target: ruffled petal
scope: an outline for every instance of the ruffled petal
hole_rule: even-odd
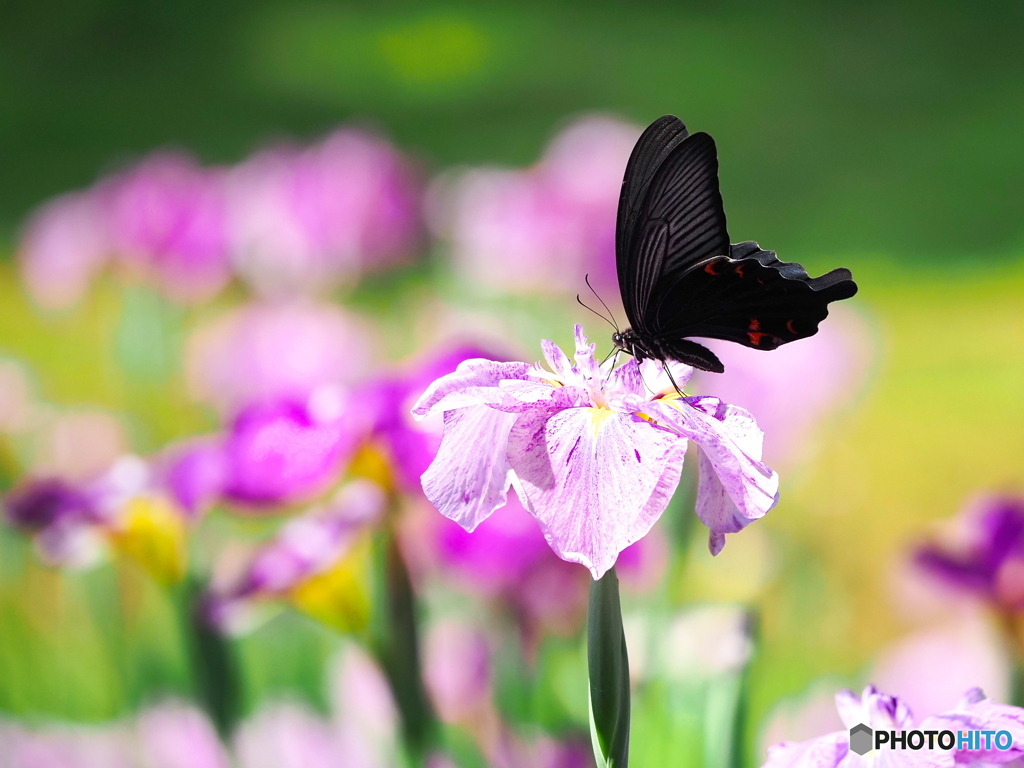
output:
[[[709,545],[713,554],[717,554],[725,544],[725,534],[736,532],[768,512],[778,500],[778,475],[759,461],[762,434],[750,414],[743,409],[728,405],[715,398],[688,398],[684,400],[667,399],[649,403],[646,411],[661,425],[694,440],[702,450],[696,513],[711,531]]]
[[[430,385],[412,409],[412,413],[419,419],[437,411],[447,411],[468,406],[489,404],[502,402],[503,396],[498,388],[501,382],[509,380],[527,380],[531,371],[531,365],[521,362],[498,362],[482,359],[472,359],[461,362],[456,371],[438,379]]]
[[[561,558],[588,566],[596,580],[612,567],[621,551],[647,533],[663,511],[680,477],[686,442],[673,432],[656,428],[643,419],[605,409],[582,407],[556,411],[527,411],[517,419],[509,437],[509,459],[516,476],[516,487],[525,505],[538,520],[550,545]]]
[[[997,732],[1005,730],[1011,734],[1013,742],[1009,750],[999,750],[993,741],[986,746],[985,737],[980,737],[978,750],[957,750],[957,761],[963,763],[991,765],[1010,763],[1024,756],[1024,709],[996,703],[986,698],[979,688],[968,691],[956,710],[926,719],[919,727],[923,730],[927,728],[946,729],[956,731],[967,730],[992,731]]]
[[[509,432],[519,414],[502,412],[483,405],[448,411],[444,414],[444,434],[437,454],[422,478],[423,492],[441,513],[471,531],[496,509],[504,505],[511,480],[511,471],[507,455]]]

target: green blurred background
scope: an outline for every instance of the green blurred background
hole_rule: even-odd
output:
[[[321,2],[43,1],[7,5],[0,25],[0,251],[7,257],[23,215],[51,195],[90,184],[101,172],[161,146],[185,146],[207,163],[233,163],[272,138],[313,139],[346,120],[377,125],[432,170],[456,164],[531,164],[555,130],[581,111],[609,111],[641,124],[669,111],[716,137],[733,239],[755,238],[817,272],[842,264],[852,269],[862,289],[855,301],[879,341],[872,378],[833,421],[814,466],[784,479],[783,502],[764,523],[765,535],[737,536],[714,562],[699,545],[684,590],[692,601],[757,599],[763,606],[763,648],[754,667],[752,722],[822,674],[852,683],[877,650],[912,626],[888,596],[902,554],[929,521],[953,515],[977,489],[1021,487],[1024,449],[1024,140],[1024,4],[1017,2],[788,3],[716,2],[684,9],[680,4],[397,2],[350,5]],[[109,683],[117,655],[84,613],[115,608],[84,603],[115,575],[105,570],[75,583],[29,565],[30,552],[5,536],[0,554],[3,588],[0,645],[0,710],[98,720],[119,713],[133,700]],[[44,396],[58,402],[116,405],[129,391],[90,361],[87,340],[112,339],[117,317],[95,301],[88,315],[40,320],[5,264],[0,299],[0,349],[35,366]],[[329,653],[330,639],[299,620],[274,626],[246,644],[256,691],[299,685],[316,699],[315,662]],[[171,680],[182,663],[164,617],[142,614],[132,638],[134,661]],[[134,410],[163,408],[149,418],[152,443],[208,426],[185,408],[135,388]]]

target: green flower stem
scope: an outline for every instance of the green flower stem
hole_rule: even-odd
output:
[[[226,740],[232,735],[241,715],[240,698],[241,691],[237,663],[231,641],[208,624],[201,611],[202,587],[195,578],[188,578],[178,589],[177,599],[182,630],[187,643],[195,696],[214,724],[222,738]]]
[[[393,534],[389,532],[385,543],[383,612],[375,644],[376,655],[391,688],[400,714],[403,736],[414,764],[424,765],[435,744],[438,733],[436,719],[423,683],[419,644],[416,600],[405,561]]]
[[[627,650],[622,624],[617,575],[612,568],[601,579],[591,582],[588,611],[588,658],[592,741],[598,768],[627,768],[628,762],[630,719],[630,689]]]

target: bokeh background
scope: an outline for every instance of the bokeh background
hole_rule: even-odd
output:
[[[688,606],[729,606],[757,616],[750,664],[721,673],[741,692],[742,758],[719,756],[714,707],[737,709],[721,682],[698,687],[684,664],[652,667],[634,695],[634,764],[657,765],[680,750],[701,750],[705,763],[759,764],[765,739],[814,736],[815,701],[846,685],[911,679],[914,658],[923,676],[964,663],[963,678],[1010,696],[1010,667],[993,620],[931,587],[910,565],[912,549],[981,492],[1019,492],[1024,484],[1024,223],[1024,53],[1021,3],[717,3],[687,10],[677,4],[397,2],[352,5],[317,2],[142,2],[45,0],[6,7],[0,32],[0,333],[6,422],[0,476],[5,491],[42,475],[87,476],[121,453],[154,456],[173,442],[219,430],[230,420],[195,380],[192,339],[233,308],[282,298],[244,270],[201,300],[175,301],[133,270],[106,270],[71,302],[41,301],[25,278],[25,224],[44,202],[130,168],[157,149],[190,152],[204,167],[229,168],[282,141],[312,147],[341,126],[365,129],[397,149],[415,187],[415,215],[429,222],[385,271],[370,268],[302,296],[347,313],[352,380],[415,365],[430,349],[470,339],[521,359],[538,360],[540,337],[568,343],[576,321],[607,351],[610,329],[575,303],[576,286],[562,285],[507,243],[523,234],[515,217],[472,231],[476,191],[456,193],[471,168],[541,169],[554,139],[585,118],[627,149],[640,127],[667,112],[716,137],[732,239],[753,239],[816,272],[851,267],[861,288],[809,359],[780,355],[773,367],[739,354],[733,380],[694,382],[753,410],[768,433],[768,459],[782,474],[781,504],[711,559],[682,492],[660,526],[670,554],[654,585],[624,598],[627,626],[642,647],[650,635],[670,637],[670,659],[720,646],[729,621],[664,630]],[[0,530],[0,713],[27,729],[122,723],[167,695],[193,696],[188,657],[169,594],[123,557],[78,573],[41,564],[28,537],[8,526]],[[285,612],[232,642],[239,663],[243,720],[282,700],[320,714],[332,711],[336,656],[360,633],[338,632],[296,612]],[[517,652],[491,638],[489,700],[512,731],[586,742],[585,670],[578,627],[561,628],[529,653],[534,685],[524,691]],[[219,504],[192,533],[193,563],[213,562],[224,540],[270,538],[293,508],[257,518]],[[444,616],[481,624],[479,605],[427,580],[424,627]],[[454,715],[446,726],[458,765],[498,764],[473,726]],[[594,154],[560,154],[567,179]],[[601,293],[614,306],[614,279]]]

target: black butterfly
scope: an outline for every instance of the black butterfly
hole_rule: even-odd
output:
[[[800,264],[781,262],[774,252],[761,249],[755,241],[730,245],[719,187],[717,151],[713,139],[706,133],[689,134],[683,122],[672,115],[656,120],[641,136],[627,164],[618,209],[616,241],[617,272],[621,295],[630,327],[612,336],[615,346],[640,360],[677,361],[708,371],[723,372],[725,367],[711,351],[689,337],[724,339],[764,351],[815,334],[830,302],[852,297],[858,291],[849,269],[841,268],[812,279]]]

